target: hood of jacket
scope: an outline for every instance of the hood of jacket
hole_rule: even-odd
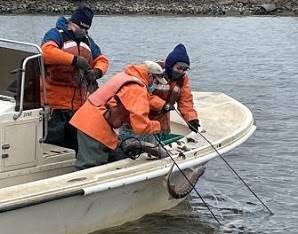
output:
[[[172,69],[173,66],[178,62],[183,62],[189,65],[190,65],[190,61],[189,57],[187,53],[186,47],[182,44],[178,44],[174,49],[167,57],[165,63],[165,72],[168,77],[171,77]]]
[[[139,79],[147,86],[148,86],[149,82],[148,70],[146,65],[145,64],[141,64],[139,65],[128,65],[124,70],[124,72]]]
[[[73,32],[69,30],[67,30],[68,24],[68,20],[64,17],[59,17],[56,22],[56,28],[63,30],[72,40],[75,40]]]

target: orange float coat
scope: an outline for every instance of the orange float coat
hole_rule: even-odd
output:
[[[119,113],[117,122],[126,123],[130,125],[136,134],[154,134],[161,131],[160,124],[158,121],[151,121],[148,116],[150,108],[149,101],[149,95],[146,87],[148,84],[148,73],[146,65],[142,64],[143,65],[130,65],[122,72],[114,76],[88,98],[84,105],[76,112],[70,122],[75,127],[89,136],[105,145],[111,149],[116,149],[118,142],[118,137],[110,123],[104,117],[108,109],[107,106],[110,108],[118,108],[122,109]],[[137,78],[145,85],[141,85],[139,81],[133,81]],[[114,90],[114,92],[111,96],[110,90]]]
[[[176,85],[180,88],[180,94],[176,100],[178,109],[181,114],[186,121],[190,121],[198,118],[197,112],[193,107],[193,98],[190,85],[189,78],[186,74],[181,80],[177,81],[172,81],[168,80],[169,84],[164,85],[160,83],[150,97],[150,109],[151,109],[150,113],[149,118],[153,120],[157,120],[160,122],[162,131],[167,131],[170,127],[170,113],[165,113],[161,112],[162,108],[166,102],[170,99],[171,93],[173,89]]]
[[[92,61],[91,56],[90,49],[85,43],[79,47],[72,41],[64,43],[64,48],[60,49],[54,42],[48,42],[42,46],[43,54],[46,66],[46,92],[50,107],[56,109],[76,110],[86,101],[87,85],[82,81],[76,68],[71,65],[74,55],[79,55],[85,57],[89,62],[91,67],[102,69],[104,75],[108,66],[108,61],[105,56],[101,55],[96,61]],[[73,45],[72,48],[68,46]]]
[[[87,87],[86,82],[82,81],[77,69],[72,64],[75,55],[84,57],[88,60],[90,65],[93,69],[97,68],[101,69],[103,75],[107,72],[109,62],[107,58],[101,53],[100,49],[90,37],[82,42],[77,44],[72,37],[72,35],[67,29],[67,21],[64,17],[60,17],[57,21],[56,28],[52,28],[46,33],[41,47],[43,54],[46,70],[46,83],[45,85],[47,97],[49,104],[52,109],[72,110],[76,110],[86,101]],[[44,97],[42,93],[40,97]]]

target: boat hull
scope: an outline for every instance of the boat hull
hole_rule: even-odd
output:
[[[174,207],[184,199],[171,199],[164,184],[165,180],[164,175],[156,178],[116,188],[95,193],[85,196],[76,196],[62,199],[11,211],[0,214],[0,224],[2,233],[14,233],[49,234],[72,233],[70,234],[81,233],[89,233],[98,230],[123,224],[129,221],[135,220],[140,218],[146,214],[157,212]]]

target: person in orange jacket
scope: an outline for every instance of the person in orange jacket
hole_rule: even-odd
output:
[[[190,65],[190,60],[186,48],[183,44],[179,44],[172,50],[174,51],[170,52],[165,61],[160,63],[165,70],[165,77],[169,83],[166,85],[159,84],[152,92],[150,100],[150,109],[151,109],[149,117],[153,120],[158,120],[161,124],[162,132],[168,133],[170,130],[170,111],[175,109],[174,104],[177,104],[177,108],[181,114],[184,120],[188,121],[188,126],[191,131],[197,132],[200,125],[197,112],[194,108],[193,97],[191,92],[191,88],[189,78],[187,71]]]
[[[48,133],[46,143],[49,143],[77,150],[76,130],[68,123],[74,112],[85,102],[87,95],[87,87],[91,87],[97,86],[96,80],[100,78],[106,73],[109,63],[107,58],[101,52],[100,48],[88,34],[88,31],[91,26],[93,15],[92,10],[86,5],[80,4],[69,19],[62,17],[58,18],[55,28],[50,29],[44,36],[41,47],[45,63],[46,71],[46,94],[52,114],[48,124]]]
[[[75,164],[76,171],[87,168],[104,164],[108,162],[112,156],[117,150],[118,142],[118,136],[114,130],[122,126],[124,123],[129,125],[134,133],[139,134],[154,134],[161,131],[160,123],[158,121],[150,120],[148,116],[150,111],[148,87],[156,80],[165,81],[162,68],[157,63],[150,61],[146,61],[142,64],[136,65],[129,65],[121,72],[112,77],[102,85],[92,94],[88,98],[81,108],[76,112],[70,121],[71,124],[78,129],[78,151]]]
[[[155,83],[150,89],[151,94],[150,97],[150,112],[149,117],[150,119],[159,121],[161,125],[161,131],[158,135],[161,140],[167,139],[168,135],[170,132],[170,111],[175,109],[174,104],[177,104],[177,108],[181,114],[184,120],[188,122],[189,129],[192,131],[197,132],[200,125],[197,112],[193,107],[193,97],[191,93],[191,88],[189,78],[187,74],[190,64],[190,60],[186,49],[183,44],[178,44],[167,57],[165,61],[158,62],[165,70],[165,75],[166,83]],[[132,132],[129,126],[125,125],[120,130],[119,135],[121,140],[124,140],[128,138],[134,137],[142,141],[156,142],[156,138],[152,135],[137,135]]]

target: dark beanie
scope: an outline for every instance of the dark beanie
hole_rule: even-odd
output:
[[[77,8],[72,14],[70,20],[72,22],[84,28],[88,29],[90,28],[92,23],[93,13],[91,9],[87,6],[83,4],[82,4],[77,7]]]
[[[172,68],[177,62],[181,62],[186,63],[189,67],[190,63],[190,60],[185,47],[183,44],[178,44],[174,49],[167,57],[165,63],[165,73],[170,77],[172,72]]]

